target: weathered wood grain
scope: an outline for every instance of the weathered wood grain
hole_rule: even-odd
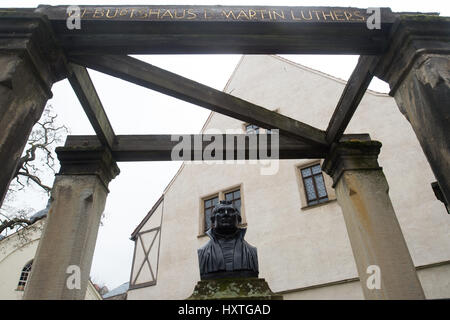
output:
[[[68,79],[83,108],[101,143],[111,149],[115,139],[115,134],[105,111],[86,68],[69,62],[70,75],[69,73]]]
[[[388,35],[396,16],[389,8],[381,8],[381,29],[369,29],[366,23],[371,14],[365,8],[337,7],[293,7],[271,6],[86,6],[80,6],[81,29],[68,30],[66,23],[68,15],[66,6],[40,6],[37,11],[48,16],[64,48],[72,53],[119,54],[139,54],[224,53],[267,54],[293,54],[297,53],[310,54],[318,53],[335,54],[379,54],[384,50]],[[75,11],[71,12],[75,18]]]
[[[318,129],[270,110],[261,107],[249,102],[191,80],[131,57],[125,56],[105,55],[103,56],[70,56],[71,60],[84,66],[157,91],[231,117],[266,128],[280,129],[280,134],[315,145],[325,145],[325,132]]]
[[[379,56],[361,56],[351,76],[346,85],[332,116],[326,131],[326,140],[328,144],[338,141],[342,136],[360,102],[370,83],[374,75],[373,72],[379,60]]]
[[[193,135],[181,135],[186,141],[190,141],[191,152],[182,155],[184,160],[199,160],[196,156],[200,155],[202,161],[204,151],[207,146],[214,142],[216,138],[222,141],[222,149],[217,148],[216,152],[221,152],[224,156],[228,153],[233,155],[233,159],[226,160],[257,159],[275,158],[271,153],[273,146],[269,135],[238,134],[234,135],[227,134],[215,135],[207,135],[195,134]],[[181,138],[176,135],[117,135],[116,140],[112,148],[112,155],[116,161],[171,161],[173,148],[181,142]],[[324,147],[307,145],[301,142],[284,137],[279,136],[279,159],[323,158],[328,150]],[[95,135],[81,136],[71,135],[67,137],[65,147],[75,148],[90,148],[101,147],[101,143]],[[269,153],[259,152],[259,140],[267,137]],[[251,145],[248,139],[257,139],[258,145]],[[245,145],[239,145],[236,141],[240,139],[246,139]],[[235,139],[233,144],[226,145],[227,139]],[[201,141],[195,145],[194,141]]]

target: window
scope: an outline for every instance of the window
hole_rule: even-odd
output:
[[[248,224],[246,222],[245,211],[245,203],[243,200],[243,185],[235,185],[230,187],[205,196],[201,198],[199,203],[200,207],[199,214],[199,232],[198,237],[201,237],[205,235],[205,232],[211,228],[211,217],[214,207],[222,200],[226,200],[231,201],[233,205],[240,213],[241,219],[240,227],[244,227]]]
[[[308,206],[326,202],[329,200],[324,180],[322,173],[320,163],[312,166],[300,169],[304,187],[306,195],[307,204]]]
[[[215,197],[204,200],[204,231],[206,232],[211,226],[211,217],[212,211],[215,206],[219,201],[219,197],[217,196],[215,196]]]
[[[34,261],[30,261],[23,267],[18,284],[17,290],[20,291],[24,291],[25,286],[27,282],[29,275],[31,271],[32,263]]]
[[[252,124],[249,124],[245,126],[245,130],[247,134],[257,134],[259,133],[259,129],[261,129],[257,126]]]
[[[237,190],[225,193],[225,200],[231,201],[233,206],[240,212],[241,212],[241,198],[240,189],[237,189]]]

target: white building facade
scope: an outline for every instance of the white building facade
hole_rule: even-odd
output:
[[[0,240],[0,300],[21,300],[30,274],[32,270],[32,263],[36,253],[40,238],[45,226],[46,218],[37,221],[31,225],[16,232]],[[85,300],[101,300],[102,298],[90,280],[86,292]]]
[[[336,200],[330,177],[319,171],[321,159],[279,160],[274,174],[261,174],[261,164],[216,164],[184,163],[163,194],[133,233],[135,249],[127,299],[184,299],[191,295],[195,285],[200,279],[196,250],[208,240],[205,234],[205,216],[217,200],[231,200],[240,209],[244,226],[248,227],[246,240],[258,249],[260,278],[265,278],[272,290],[288,299],[364,299],[341,208]],[[409,123],[400,112],[393,98],[387,95],[367,90],[345,133],[369,133],[372,139],[382,142],[381,154],[378,159],[389,184],[389,194],[427,299],[450,298],[450,218],[443,204],[436,199],[430,184],[436,180]],[[242,58],[225,88],[225,92],[318,128],[325,130],[345,86],[344,81],[275,56],[249,56]],[[201,132],[208,133],[212,129],[225,133],[230,128],[244,133],[254,130],[264,133],[265,129],[213,112]]]

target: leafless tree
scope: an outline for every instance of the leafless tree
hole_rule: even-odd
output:
[[[6,198],[5,203],[10,202],[15,198],[15,194],[20,191],[28,191],[31,184],[35,184],[50,197],[51,187],[43,182],[43,177],[50,174],[54,175],[56,165],[54,151],[55,147],[60,144],[68,133],[67,126],[57,124],[57,116],[54,112],[51,105],[47,105],[40,120],[35,125],[32,130],[22,157],[20,159]],[[16,231],[33,223],[27,216],[34,210],[27,208],[23,208],[15,209],[10,206],[4,205],[0,214],[0,235],[7,229],[14,229]]]

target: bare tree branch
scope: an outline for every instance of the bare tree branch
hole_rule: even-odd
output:
[[[18,175],[25,176],[27,177],[27,181],[30,180],[34,181],[34,182],[48,193],[50,193],[52,188],[43,184],[39,178],[39,177],[32,175],[26,172],[19,172]]]
[[[9,189],[7,195],[11,202],[21,192],[34,185],[49,195],[50,195],[52,187],[45,182],[54,175],[57,163],[55,160],[54,148],[64,140],[69,131],[66,126],[58,124],[57,120],[57,116],[53,111],[51,105],[47,105],[41,118],[35,125],[29,137],[27,145],[19,161],[13,178],[14,180]],[[30,220],[28,217],[31,212],[35,211],[35,208],[24,208],[21,202],[18,207],[6,205],[4,201],[1,211],[7,214],[0,213],[5,219],[0,219],[0,232],[7,234],[9,229],[15,229],[17,231],[34,223],[37,219]]]
[[[23,190],[25,187],[24,183],[20,180],[20,177],[24,177],[27,185],[32,181],[46,192],[49,194],[52,188],[44,184],[39,176],[43,173],[34,163],[37,159],[36,151],[40,150],[43,154],[44,163],[45,167],[51,170],[54,175],[55,171],[55,159],[53,155],[55,145],[63,139],[68,132],[67,126],[56,126],[56,121],[57,115],[52,113],[52,109],[51,106],[47,106],[41,119],[35,126],[28,141],[29,146],[19,161],[14,177],[19,185],[20,185],[19,190]]]
[[[31,220],[22,218],[15,218],[11,219],[3,220],[0,225],[0,233],[2,233],[6,228],[12,229],[19,226],[20,227],[25,227],[32,224],[33,223]]]

